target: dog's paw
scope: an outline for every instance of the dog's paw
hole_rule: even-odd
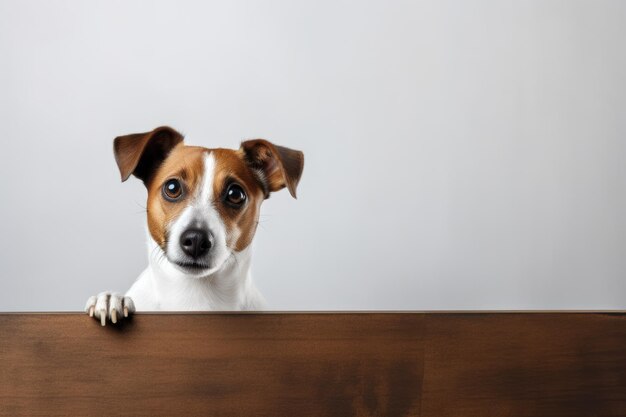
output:
[[[135,307],[131,298],[116,293],[108,292],[103,292],[95,296],[93,296],[88,299],[85,307],[85,312],[90,316],[100,320],[102,326],[106,325],[107,318],[114,324],[124,317],[126,317],[135,312]]]

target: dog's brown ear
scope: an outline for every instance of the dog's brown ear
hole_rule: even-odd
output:
[[[147,184],[151,176],[167,156],[171,149],[183,141],[183,136],[175,130],[166,126],[162,126],[157,128],[150,132],[140,133],[116,137],[114,141],[114,153],[116,161],[120,171],[122,181],[126,181],[132,174]]]
[[[249,167],[261,173],[261,180],[265,189],[265,197],[268,198],[270,192],[278,191],[286,186],[291,194],[296,199],[296,189],[302,174],[304,163],[304,156],[302,152],[273,144],[267,140],[261,139],[255,139],[242,142],[241,149],[243,151],[245,160]]]

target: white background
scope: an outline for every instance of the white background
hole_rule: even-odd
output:
[[[121,184],[112,153],[112,138],[168,124],[186,133],[188,143],[212,147],[237,147],[241,139],[261,137],[304,151],[307,161],[296,201],[283,190],[265,203],[255,243],[254,277],[272,309],[625,309],[626,301],[626,2],[616,1],[248,1],[0,1],[0,310],[81,310],[88,295],[107,289],[125,291],[146,265],[144,218],[145,190],[137,179]]]

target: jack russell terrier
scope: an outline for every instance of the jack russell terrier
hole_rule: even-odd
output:
[[[160,311],[255,310],[263,308],[264,300],[253,284],[250,276],[251,244],[257,227],[261,204],[271,193],[286,187],[294,198],[304,165],[304,156],[302,152],[275,145],[263,139],[243,141],[239,150],[208,148],[184,145],[182,135],[170,127],[160,127],[150,132],[121,136],[114,139],[114,155],[124,182],[132,175],[142,180],[148,190],[147,213],[149,265],[124,296],[109,291],[89,298],[84,311],[105,325],[108,318],[113,323],[136,311]]]

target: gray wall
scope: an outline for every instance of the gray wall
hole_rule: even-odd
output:
[[[144,213],[145,191],[137,179],[121,185],[111,150],[113,137],[168,124],[186,132],[188,144],[234,147],[244,138],[263,137],[306,152],[306,165],[297,202],[281,191],[266,202],[255,244],[254,278],[273,309],[526,309],[626,308],[626,40],[626,2],[596,1],[349,1],[230,1],[208,3],[199,1],[0,1],[0,119],[1,125],[0,310],[80,310],[87,296],[105,289],[125,291],[146,264]]]

